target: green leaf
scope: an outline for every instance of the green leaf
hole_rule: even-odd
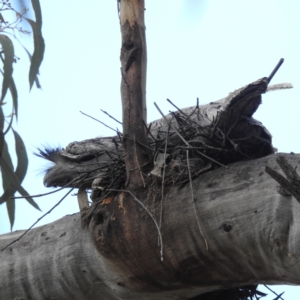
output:
[[[14,173],[9,164],[3,156],[0,160],[0,164],[2,171],[6,175],[2,175],[8,177],[10,181],[10,185],[8,187],[4,192],[0,199],[0,205],[6,201],[15,194],[17,190],[32,206],[39,210],[40,209],[36,202],[32,199],[26,190],[21,186],[21,182],[22,182],[26,174],[28,165],[28,159],[26,151],[25,146],[21,138],[17,132],[13,130],[15,138],[16,152],[18,161],[16,170]]]
[[[18,95],[15,83],[13,78],[12,76],[9,86],[9,90],[10,90],[13,102],[13,106],[16,117],[17,120],[18,118]]]
[[[0,108],[0,160],[2,156],[2,153],[4,145],[4,135],[3,131],[4,127],[4,116],[3,111],[1,105]]]
[[[3,173],[4,172],[5,172],[11,181],[10,185],[1,197],[0,200],[0,204],[1,204],[7,201],[10,196],[8,198],[8,196],[11,192],[11,190],[16,190],[13,194],[17,191],[24,197],[29,197],[25,199],[34,207],[39,210],[41,210],[40,209],[36,202],[32,199],[28,193],[21,185],[18,179],[14,173],[15,172],[12,172],[8,166],[6,161],[5,161],[2,157],[0,161],[0,165]]]
[[[9,218],[10,222],[11,228],[12,229],[14,223],[15,215],[15,200],[13,199],[9,199],[9,197],[13,196],[16,191],[15,189],[11,189],[10,187],[10,183],[11,183],[10,179],[5,172],[1,171],[2,176],[2,180],[3,190],[5,191],[3,195],[0,199],[3,197],[6,199],[6,205]],[[4,141],[3,153],[2,157],[7,163],[10,169],[13,170],[13,166],[11,158],[8,149],[7,143]]]
[[[30,63],[32,60],[32,56],[28,50],[27,49],[27,48],[22,45],[23,48],[26,52],[29,58]],[[35,81],[37,88],[41,88],[41,86],[39,82],[38,76],[36,74]]]
[[[3,22],[4,24],[5,21],[1,13],[0,14],[0,22]]]
[[[4,123],[5,119],[3,111],[1,105],[0,108],[0,131],[4,132],[3,131],[4,127]]]
[[[0,35],[0,42],[2,46],[2,50],[4,54],[4,62],[3,60],[4,66],[4,75],[2,86],[2,92],[0,102],[2,103],[5,96],[8,88],[11,81],[13,71],[14,53],[14,49],[12,41],[5,35],[1,34]]]
[[[15,83],[13,77],[11,77],[11,80],[9,86],[9,90],[10,90],[13,102],[13,106],[16,117],[17,119],[18,117],[18,95]],[[9,129],[11,127],[9,126],[4,134],[4,136]],[[0,71],[3,76],[4,74],[2,70],[1,69]]]
[[[23,181],[27,172],[28,166],[28,158],[25,145],[22,139],[18,133],[13,129],[12,128],[15,139],[15,147],[17,158],[17,165],[16,169],[15,174],[21,183]],[[27,202],[37,209],[40,210],[40,209],[36,202],[30,197],[28,197],[29,195],[27,191],[21,187],[22,188],[17,190],[22,196],[26,196],[25,200],[29,201]]]
[[[8,148],[6,141],[4,141],[4,143],[2,157],[7,163],[7,164],[12,171],[14,170],[14,169],[13,165],[12,160],[9,153]],[[5,172],[2,172],[2,182],[3,190],[6,191],[9,186],[11,182],[10,178],[9,178]]]
[[[42,28],[42,18],[41,9],[40,5],[39,0],[32,0],[32,5],[35,13],[35,17],[36,21],[35,23],[32,19],[25,18],[29,23],[31,26],[33,31],[34,43],[34,51],[32,56],[29,74],[29,78],[30,88],[31,89],[34,82],[36,79],[38,73],[39,75],[39,68],[42,62],[44,54],[45,49],[45,45],[41,30]]]
[[[23,141],[19,134],[13,129],[12,128],[15,139],[15,148],[18,161],[16,171],[15,173],[18,178],[20,182],[22,182],[26,174],[28,166],[28,158],[24,142]]]

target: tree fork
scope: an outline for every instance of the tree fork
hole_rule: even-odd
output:
[[[124,151],[126,155],[125,160],[127,180],[125,185],[130,188],[136,188],[145,187],[145,182],[142,174],[148,171],[152,168],[149,150],[141,145],[148,145],[147,131],[144,124],[147,124],[146,97],[146,78],[147,56],[145,31],[144,16],[144,0],[120,0],[120,24],[122,39],[121,56],[120,54],[122,79],[121,84],[121,92],[123,116],[123,139]]]

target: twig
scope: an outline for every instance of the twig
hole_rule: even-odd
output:
[[[39,218],[38,218],[36,222],[31,225],[20,237],[9,244],[0,251],[3,251],[11,245],[18,241],[29,231],[41,220],[48,214],[52,212],[54,209],[55,208],[69,195],[76,187],[74,186],[57,202],[51,209]],[[85,174],[78,183],[78,184],[82,183],[85,178],[86,178],[88,174]],[[78,179],[78,177],[76,177],[72,182]]]
[[[98,122],[112,130],[118,133],[118,131],[109,126],[97,119],[81,111],[79,112],[86,116]]]
[[[170,120],[169,122],[158,106],[154,101],[154,104],[155,106],[162,116],[167,123],[167,124],[171,126],[172,128],[176,133],[188,147],[190,147],[189,143],[185,140],[177,130],[172,124]]]
[[[134,136],[134,142],[135,154],[136,160],[138,167],[139,172],[142,179],[144,188],[146,187],[142,172],[140,167],[137,154],[136,143],[136,139]]]
[[[24,196],[9,197],[9,199],[15,199],[28,198],[32,197],[33,198],[40,197],[52,194],[57,192],[65,188],[70,187],[68,186],[80,178],[77,177],[75,178],[64,186],[60,188],[53,191],[47,193],[34,195]],[[82,180],[86,178],[86,176],[82,179]]]
[[[166,100],[172,105],[183,115],[187,118],[190,119],[190,117],[188,116],[179,108],[169,99]]]
[[[225,165],[224,165],[221,163],[213,159],[199,151],[196,152],[199,153],[201,155],[214,162],[221,166],[227,168],[225,169],[229,169],[229,167]]]
[[[18,238],[4,247],[1,251],[3,251],[13,244],[18,241],[28,232],[42,219],[48,214],[52,212],[52,210],[58,206],[75,188],[76,187],[72,187],[63,197],[63,198],[60,199],[58,203],[53,206],[50,210],[43,215],[34,223]]]
[[[164,165],[162,179],[162,191],[161,202],[160,219],[159,224],[159,228],[161,228],[163,212],[163,207],[164,191],[164,185],[165,177],[166,161],[166,154],[168,142],[168,137],[170,126],[168,126],[168,131],[165,138],[165,142],[164,157]]]
[[[130,170],[131,172],[136,170],[140,170],[140,166],[138,166],[137,168],[131,169]],[[141,166],[142,167],[143,167],[149,164],[149,162],[146,163],[142,165]]]
[[[122,125],[123,123],[119,121],[112,116],[108,113],[105,111],[101,109],[100,110],[111,118],[115,121]]]
[[[137,140],[136,141],[133,137],[133,139],[129,137],[126,138],[133,141],[134,141],[138,144],[151,151],[154,152],[154,150],[146,145],[142,143]]]
[[[285,300],[281,297],[284,292],[279,295],[274,291],[271,289],[266,285],[263,285],[274,294],[277,296],[276,299],[280,299]]]
[[[159,226],[156,221],[154,217],[144,204],[134,195],[131,191],[123,190],[110,189],[110,191],[121,192],[123,192],[131,194],[136,202],[140,204],[149,215],[153,221],[157,229],[160,240],[160,249],[161,247],[160,253],[161,257],[161,261],[163,261],[163,244],[161,232]]]
[[[157,140],[152,134],[150,130],[152,125],[152,123],[149,124],[149,126],[148,128],[144,120],[142,120],[143,123],[147,131],[147,135],[148,133],[156,143]]]
[[[192,200],[194,210],[197,222],[200,233],[204,240],[206,248],[207,251],[208,249],[208,244],[206,238],[205,238],[201,228],[200,222],[198,216],[195,202],[195,198],[193,189],[192,180],[190,169],[189,158],[189,150],[186,150],[187,161],[189,177],[190,186],[191,190]]]
[[[285,59],[281,58],[276,66],[269,76],[268,79],[268,85],[272,79],[280,67],[284,61],[284,60]]]

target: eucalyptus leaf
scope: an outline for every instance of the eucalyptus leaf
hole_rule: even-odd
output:
[[[1,104],[2,103],[4,99],[10,84],[12,77],[13,70],[14,54],[14,49],[12,41],[5,35],[1,34],[0,35],[0,43],[2,46],[2,50],[4,54],[4,58],[3,63],[4,64],[3,71],[4,69],[2,88],[2,92],[0,100]]]
[[[2,184],[4,192],[2,196],[0,198],[0,204],[1,204],[6,201],[6,205],[9,218],[10,222],[11,228],[12,229],[14,223],[15,215],[15,200],[13,199],[9,199],[9,197],[11,197],[15,194],[16,190],[11,183],[10,177],[7,174],[7,173],[2,170],[1,175],[2,173]],[[9,153],[7,144],[4,140],[3,152],[2,157],[1,159],[5,160],[9,168],[13,171],[13,165],[12,160]]]
[[[24,142],[23,141],[19,134],[13,129],[12,130],[14,135],[15,141],[15,147],[18,163],[17,162],[17,167],[15,173],[18,178],[20,182],[22,182],[26,174],[28,166],[28,158]]]
[[[5,21],[2,14],[0,12],[0,22],[3,22],[4,24]]]
[[[3,131],[4,127],[4,116],[3,111],[1,105],[0,108],[0,160],[2,156],[2,152],[4,144],[4,135]]]
[[[11,184],[8,188],[9,189],[15,189],[24,197],[26,197],[26,200],[34,207],[39,210],[40,210],[39,206],[37,204],[30,196],[26,190],[22,187],[18,178],[15,173],[11,170],[7,162],[2,158],[0,160],[0,164],[2,172],[5,172],[11,181],[12,186]],[[0,202],[0,204],[6,201],[7,199],[8,198],[4,199],[4,194],[5,196],[7,195],[9,191],[7,190],[2,196]]]
[[[2,159],[4,159],[7,163],[10,169],[13,171],[14,169],[11,157],[9,153],[8,148],[6,141],[4,141],[3,151],[2,155]],[[11,182],[10,177],[4,172],[2,172],[2,182],[3,190],[6,191],[9,186]]]
[[[32,60],[32,56],[30,52],[29,52],[27,48],[22,45],[23,48],[27,54],[29,58],[30,63]],[[36,86],[37,88],[41,88],[41,86],[37,75],[36,74],[35,80]]]
[[[11,77],[11,80],[9,84],[9,90],[10,90],[13,102],[13,108],[17,119],[18,117],[18,95],[15,83],[13,77]],[[10,125],[6,130],[4,134],[5,136],[6,132],[10,129]],[[4,77],[4,74],[2,70],[0,70],[1,73]]]
[[[29,76],[30,89],[31,89],[33,84],[36,79],[37,74],[39,74],[39,68],[42,62],[44,54],[45,49],[45,45],[41,30],[42,26],[42,18],[40,4],[38,0],[32,0],[32,4],[35,14],[36,22],[28,18],[25,18],[31,26],[33,31],[34,45],[34,51],[31,59],[31,63],[30,67]]]

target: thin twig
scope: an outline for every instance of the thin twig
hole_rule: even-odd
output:
[[[108,113],[105,111],[101,109],[100,110],[111,118],[115,121],[122,125],[123,123],[119,121],[112,116]]]
[[[161,247],[160,253],[161,257],[161,261],[163,261],[163,244],[161,232],[159,226],[156,221],[154,217],[145,205],[134,195],[131,191],[123,190],[110,189],[110,191],[121,192],[123,192],[131,194],[136,202],[140,204],[149,215],[153,221],[157,229],[160,240],[160,249]]]
[[[165,178],[166,160],[166,155],[168,143],[168,137],[170,126],[168,126],[168,131],[165,138],[165,142],[164,157],[164,163],[162,179],[162,189],[161,202],[160,219],[159,223],[159,227],[160,229],[162,224],[163,208],[164,190]]]
[[[52,194],[57,192],[65,188],[67,188],[74,182],[80,178],[77,177],[75,178],[64,186],[60,188],[50,192],[42,194],[33,195],[23,196],[9,197],[9,199],[13,199],[30,198],[30,197],[33,198],[40,197]],[[84,180],[86,177],[85,175]]]
[[[172,105],[183,115],[187,118],[190,119],[190,117],[188,116],[179,108],[169,99],[166,100]],[[193,123],[195,123],[194,121]]]
[[[197,222],[200,233],[204,240],[206,248],[207,251],[208,249],[208,244],[206,238],[205,238],[201,228],[200,221],[198,217],[195,201],[195,198],[193,189],[191,173],[190,169],[189,158],[189,150],[186,150],[187,161],[189,177],[190,186],[191,190],[192,200],[194,210]]]
[[[167,120],[167,119],[158,106],[154,101],[154,104],[155,106],[162,116],[167,123],[167,124],[171,126],[172,128],[176,133],[188,147],[190,147],[189,143],[185,140],[177,130],[172,124],[172,122]]]
[[[266,285],[263,285],[274,294],[278,297],[275,299],[280,299],[284,300],[281,296],[284,292],[279,295],[274,291]]]
[[[13,244],[18,241],[26,234],[42,219],[48,214],[52,212],[52,210],[58,206],[75,188],[76,187],[72,187],[63,197],[63,198],[60,199],[58,203],[53,206],[50,210],[43,215],[34,223],[18,238],[4,247],[1,251],[3,251]]]
[[[109,126],[97,119],[81,111],[79,112],[86,116],[98,122],[112,130],[118,133],[118,131]]]
[[[138,144],[153,152],[156,151],[146,145],[142,143],[137,140],[136,141],[133,137],[133,139],[129,137],[126,138],[133,141],[134,141]]]
[[[150,123],[148,127],[147,126],[144,120],[142,120],[145,127],[147,131],[147,136],[149,134],[156,143],[157,140],[152,134],[150,130],[153,123]]]
[[[144,188],[146,187],[142,172],[139,164],[137,153],[136,144],[136,140],[134,136],[134,142],[135,154],[136,160],[138,167],[139,172],[142,179]]]
[[[38,218],[36,222],[31,225],[20,237],[9,244],[0,251],[3,251],[11,245],[18,241],[28,232],[41,220],[48,214],[52,212],[68,195],[77,187],[75,186],[74,186],[55,204],[52,208],[39,218]],[[82,176],[82,179],[77,183],[80,184],[84,181],[83,180],[89,175],[87,173],[86,175]],[[72,180],[75,181],[75,179],[78,179],[78,177]]]
[[[213,159],[199,151],[196,152],[199,153],[201,155],[214,162],[221,166],[227,168],[225,169],[229,169],[229,167],[225,165],[224,165],[221,163]]]
[[[276,66],[269,76],[268,79],[268,85],[272,79],[280,67],[284,61],[284,60],[285,59],[281,58]]]

